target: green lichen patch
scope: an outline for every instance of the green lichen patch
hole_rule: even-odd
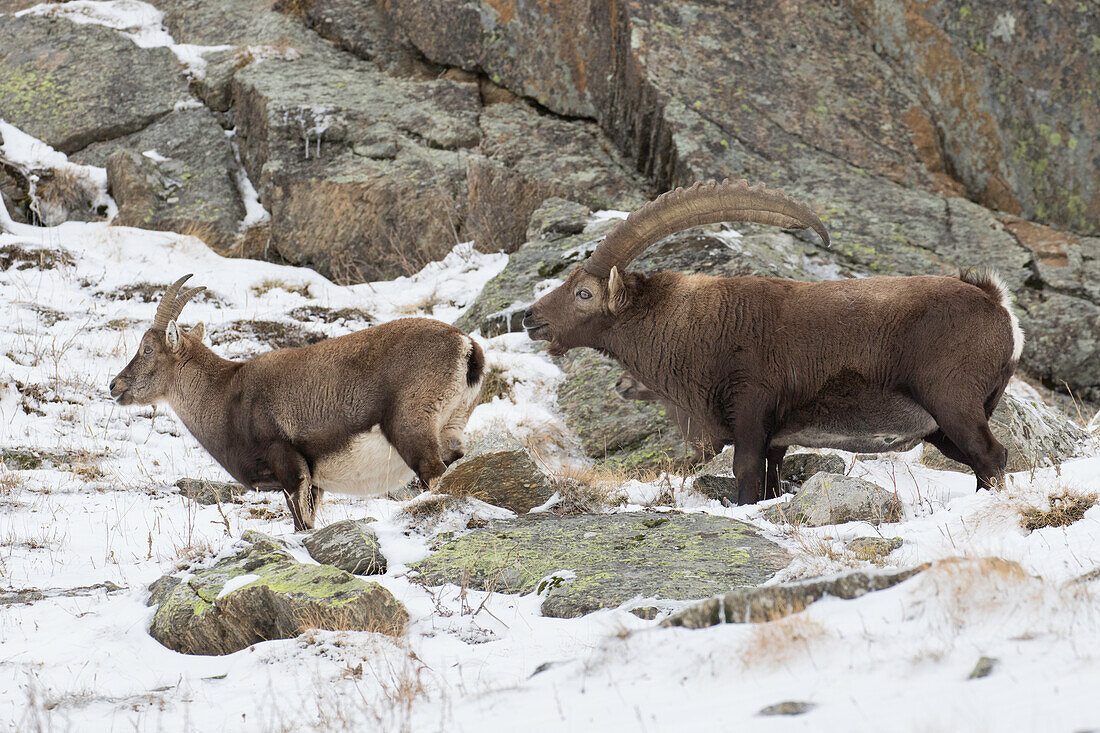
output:
[[[481,590],[514,593],[534,592],[542,578],[566,569],[577,577],[553,585],[542,606],[545,616],[574,617],[602,608],[615,607],[636,596],[676,599],[702,598],[740,586],[753,586],[765,581],[790,561],[786,552],[742,522],[703,514],[653,514],[637,512],[633,513],[566,516],[530,515],[521,518],[489,522],[488,526],[444,543],[433,555],[412,566],[427,584],[453,583]]]
[[[230,653],[264,640],[296,637],[307,628],[365,630],[393,634],[400,633],[409,618],[404,608],[385,588],[328,565],[308,565],[299,563],[274,540],[257,534],[249,537],[254,541],[240,552],[182,582],[172,585],[162,582],[156,596],[159,603],[150,631],[151,635],[167,647],[183,653],[213,655]],[[248,581],[225,592],[228,584],[237,577]]]

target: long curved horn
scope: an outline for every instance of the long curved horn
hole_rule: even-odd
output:
[[[169,322],[177,318],[182,309],[191,298],[206,289],[205,287],[187,288],[180,292],[182,286],[193,274],[189,274],[180,278],[169,287],[159,305],[152,326],[153,330],[165,330]]]
[[[760,223],[791,229],[813,228],[821,237],[827,247],[830,243],[830,237],[823,223],[809,208],[780,191],[766,189],[762,183],[752,187],[745,179],[730,182],[727,178],[720,185],[714,181],[695,184],[687,189],[679,188],[663,194],[634,212],[607,235],[584,264],[585,271],[600,278],[608,277],[612,266],[623,268],[649,246],[674,233],[698,225],[730,221]]]

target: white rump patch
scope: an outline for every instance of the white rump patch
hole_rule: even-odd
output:
[[[343,451],[325,456],[317,461],[312,476],[312,483],[319,488],[337,493],[370,496],[381,495],[406,483],[415,474],[404,462],[396,450],[386,439],[379,428],[375,427],[370,431],[358,434]]]
[[[1012,308],[1010,291],[1001,277],[996,271],[988,270],[984,273],[999,290],[1001,304],[1008,314],[1010,319],[1013,336],[1013,361],[1019,361],[1024,344],[1024,335],[1018,319]]]

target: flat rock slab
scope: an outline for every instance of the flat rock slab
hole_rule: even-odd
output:
[[[347,572],[358,575],[368,575],[385,574],[387,567],[387,561],[382,551],[376,535],[370,524],[376,520],[369,518],[357,520],[345,520],[331,524],[312,533],[302,541],[312,558],[322,564],[331,565]]]
[[[1007,472],[1030,470],[1034,468],[1058,464],[1079,453],[1088,435],[1086,431],[1046,405],[1038,402],[1020,400],[1006,393],[989,419],[990,429],[996,439],[1004,445],[1008,453]],[[933,446],[926,444],[920,462],[933,469],[973,473],[968,466],[949,459]]]
[[[32,16],[6,17],[0,23],[0,97],[3,101],[3,117],[10,123],[63,152],[72,153],[89,144],[137,131],[172,111],[176,102],[190,98],[176,57],[166,48],[141,48],[115,30],[93,25],[78,25],[65,20]]]
[[[185,654],[215,655],[228,654],[265,640],[294,638],[308,628],[335,630],[360,630],[400,634],[409,618],[404,606],[385,588],[328,565],[310,565],[299,563],[275,540],[253,532],[247,538],[253,541],[246,548],[181,582],[153,584],[159,602],[149,633],[166,647]]]
[[[739,586],[754,586],[767,580],[791,561],[787,552],[745,523],[706,514],[662,514],[635,512],[560,517],[542,514],[489,522],[488,526],[447,541],[429,557],[411,566],[427,584],[460,583],[474,589],[510,593],[526,593],[536,590],[540,580],[553,573],[562,579],[548,594],[541,607],[544,615],[563,618],[577,617],[602,608],[616,607],[636,596],[670,599],[701,598]]]
[[[927,568],[926,564],[905,570],[877,572],[852,571],[833,578],[750,588],[737,588],[718,598],[713,598],[679,612],[662,622],[662,626],[676,626],[695,629],[708,627],[723,623],[756,623],[772,621],[803,610],[826,595],[848,600],[857,598],[870,592],[886,589],[906,580]]]

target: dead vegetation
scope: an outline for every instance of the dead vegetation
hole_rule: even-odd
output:
[[[1097,503],[1097,492],[1085,492],[1069,489],[1063,489],[1058,493],[1050,494],[1046,508],[1026,505],[1020,507],[1021,521],[1022,527],[1029,532],[1048,527],[1063,527],[1068,526],[1082,519],[1086,511]]]
[[[34,268],[41,270],[52,270],[59,266],[70,266],[76,263],[73,257],[66,251],[62,249],[38,248],[28,248],[13,244],[8,244],[0,248],[0,270],[5,271],[12,267],[18,270],[24,270]]]
[[[111,291],[96,293],[110,300],[119,301],[129,301],[136,300],[143,303],[159,303],[167,290],[168,284],[156,284],[148,282],[139,282],[122,286]],[[223,307],[227,305],[223,300],[209,290],[204,290],[193,297],[193,302],[211,303]]]
[[[237,320],[211,331],[210,336],[211,345],[216,346],[245,339],[254,340],[273,349],[290,348],[312,345],[325,339],[326,335],[305,329],[298,325],[266,320]]]
[[[282,290],[285,292],[297,294],[305,298],[310,298],[310,287],[308,283],[302,283],[294,284],[279,280],[271,279],[267,279],[256,285],[252,286],[251,290],[254,295],[260,297],[276,289]]]
[[[828,630],[820,623],[802,614],[794,614],[769,622],[752,624],[750,633],[740,651],[740,661],[745,668],[764,667],[774,668],[783,666],[810,655],[814,646],[818,645],[829,637]]]
[[[496,398],[507,400],[512,399],[514,391],[515,378],[509,376],[505,370],[497,366],[491,366],[486,369],[481,393],[477,405],[491,403]]]
[[[559,502],[551,509],[554,513],[562,516],[580,514],[600,513],[625,503],[626,498],[621,489],[622,485],[629,480],[625,475],[612,470],[577,467],[560,469],[551,476],[551,482],[559,497]]]
[[[295,308],[288,312],[288,317],[301,322],[319,321],[327,324],[336,323],[345,325],[350,323],[361,324],[370,324],[374,322],[373,316],[366,310],[348,307],[339,309],[333,309],[317,305],[306,305]]]

